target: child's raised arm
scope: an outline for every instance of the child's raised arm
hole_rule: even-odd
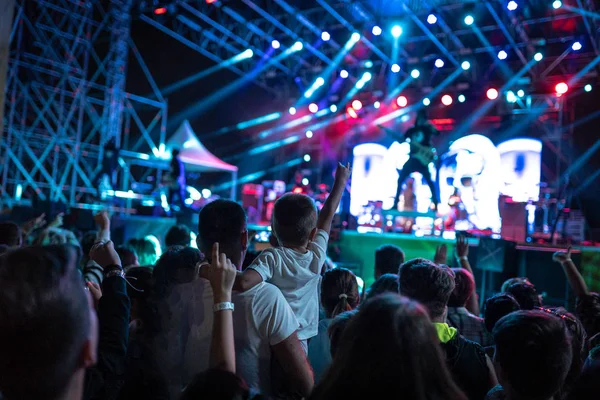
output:
[[[347,183],[351,173],[350,163],[345,166],[338,162],[338,165],[335,176],[334,184],[331,192],[325,202],[322,209],[319,214],[317,222],[317,228],[326,232],[329,234],[333,218],[338,207]]]

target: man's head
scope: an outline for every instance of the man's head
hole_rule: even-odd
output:
[[[76,267],[76,259],[66,262],[51,249],[40,247],[30,247],[7,253],[0,258],[0,343],[0,390],[7,399],[55,399],[64,394],[74,379],[80,379],[83,386],[84,369],[96,363],[97,331],[97,320],[90,294],[84,290],[84,283]]]
[[[400,248],[394,245],[383,245],[376,250],[375,255],[375,279],[378,279],[381,275],[388,274],[398,274],[399,266],[405,262],[405,254]]]
[[[515,311],[521,310],[520,309],[519,303],[515,300],[513,296],[507,293],[500,293],[487,299],[485,303],[484,312],[484,323],[487,331],[491,333],[497,322],[503,317]]]
[[[4,223],[0,223],[0,243],[9,247],[20,247],[22,243],[22,237],[20,228],[17,224],[10,222],[6,222]]]
[[[421,258],[417,258],[405,262],[399,269],[400,294],[411,298],[420,302],[428,309],[431,319],[435,322],[444,322],[447,308],[447,304],[455,286],[453,273],[451,269],[445,267],[441,267],[428,260]]]
[[[207,258],[211,258],[213,243],[218,242],[220,246],[220,251],[226,254],[237,267],[240,268],[246,252],[248,243],[248,235],[246,223],[246,215],[242,207],[238,204],[229,200],[216,200],[203,207],[199,214],[199,219],[197,241],[198,248]]]
[[[280,245],[285,246],[305,246],[308,242],[316,234],[317,214],[317,210],[312,199],[306,195],[289,193],[283,196],[275,203],[273,215],[273,229]]]
[[[475,288],[475,283],[473,275],[468,271],[462,268],[453,268],[452,271],[454,272],[455,284],[455,288],[450,297],[448,304],[449,307],[464,307],[467,301],[471,296]]]
[[[115,249],[121,261],[123,268],[134,266],[139,266],[139,261],[138,256],[136,252],[132,247],[126,246],[119,246]]]
[[[516,299],[520,306],[521,310],[530,310],[535,308],[533,307],[541,307],[542,303],[541,298],[538,294],[536,289],[534,285],[530,283],[522,282],[517,282],[507,287],[506,292],[512,295]]]
[[[186,247],[190,246],[191,241],[190,230],[188,227],[182,224],[178,224],[171,227],[167,233],[165,239],[165,243],[167,247],[176,246],[181,246]]]
[[[501,292],[506,292],[508,287],[516,283],[531,283],[527,277],[512,277],[514,278],[510,278],[503,282],[502,286],[501,287]]]
[[[493,333],[496,346],[494,360],[497,365],[497,371],[500,382],[511,398],[521,398],[546,400],[552,397],[557,391],[561,389],[571,365],[572,352],[568,334],[564,322],[556,316],[536,310],[514,312],[500,319],[494,328]]]

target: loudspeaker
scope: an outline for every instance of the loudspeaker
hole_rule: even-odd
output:
[[[539,294],[543,295],[544,299],[544,305],[553,306],[561,306],[573,311],[575,303],[575,297],[571,289],[567,279],[561,266],[552,260],[552,254],[560,249],[555,248],[536,246],[524,246],[518,246],[518,262],[519,268],[517,276],[525,276],[535,285]],[[581,252],[576,250],[572,250],[571,257],[576,266],[581,270]]]

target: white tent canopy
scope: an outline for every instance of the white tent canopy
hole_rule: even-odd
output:
[[[188,120],[185,120],[166,143],[166,148],[170,151],[175,148],[180,150],[179,158],[185,164],[188,171],[205,172],[216,172],[223,171],[232,173],[232,185],[231,198],[235,199],[237,175],[238,167],[227,163],[217,157],[209,151],[205,147],[196,136]]]

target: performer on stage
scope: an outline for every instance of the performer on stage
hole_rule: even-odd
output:
[[[184,207],[184,200],[186,197],[185,193],[186,189],[186,184],[185,167],[179,156],[180,152],[176,149],[172,149],[172,158],[168,172],[163,177],[162,183],[167,187],[168,191],[167,199],[170,207],[176,206],[180,208]]]
[[[119,150],[116,146],[114,137],[104,145],[104,149],[102,161],[102,168],[96,175],[92,181],[96,187],[98,197],[104,200],[107,190],[113,190],[116,185],[116,171],[118,166]]]
[[[431,137],[440,133],[427,119],[425,110],[420,110],[417,114],[415,125],[407,131],[404,135],[400,135],[396,132],[388,128],[379,125],[379,127],[400,141],[408,141],[410,144],[410,158],[399,172],[397,191],[392,209],[397,209],[399,199],[404,181],[414,172],[419,172],[427,182],[432,194],[432,202],[436,209],[439,202],[436,186],[429,171],[428,165],[436,159],[436,152],[431,143]]]

